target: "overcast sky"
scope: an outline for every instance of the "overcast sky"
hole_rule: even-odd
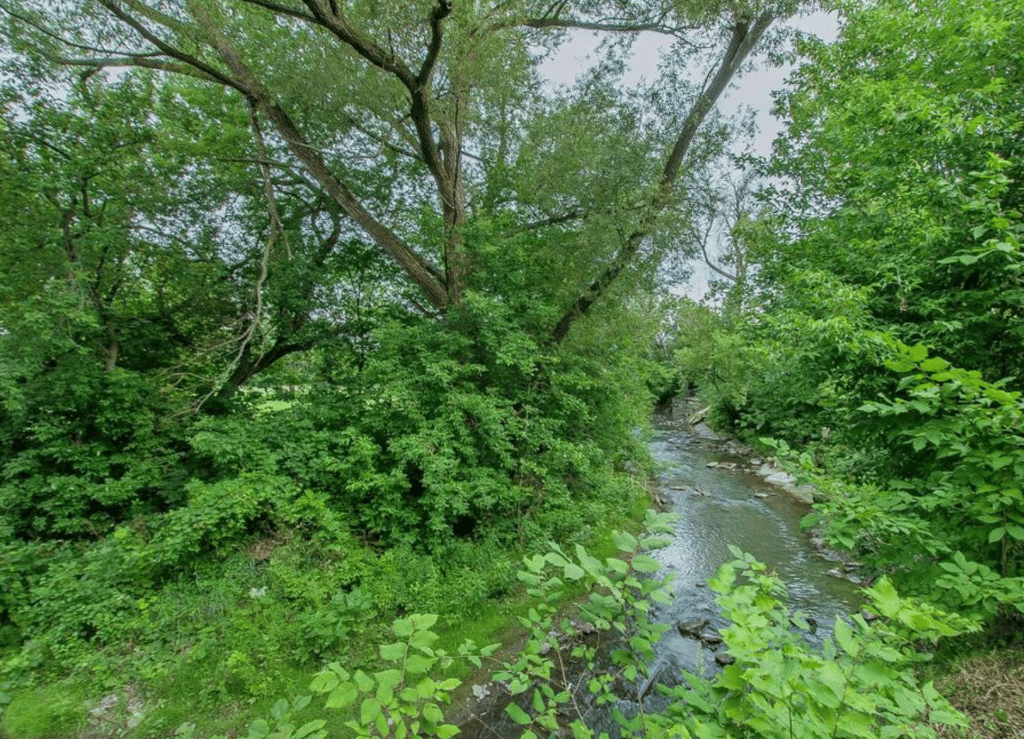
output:
[[[771,67],[764,64],[733,83],[719,102],[719,107],[725,114],[733,114],[743,105],[754,110],[759,131],[751,153],[763,156],[769,155],[772,141],[782,126],[770,113],[772,102],[772,92],[781,88],[792,67]],[[542,71],[553,86],[571,84],[577,76],[593,64],[597,40],[593,33],[577,32],[556,54],[544,63]],[[643,77],[652,78],[656,75],[660,51],[668,45],[664,38],[654,34],[643,34],[634,46],[632,63],[623,83],[628,86]],[[814,34],[826,42],[834,40],[838,32],[838,23],[835,14],[816,13],[794,19],[790,24],[794,27]],[[698,299],[706,293],[709,270],[702,263],[694,265],[694,274],[689,285],[681,286],[679,292]],[[705,70],[694,70],[695,76],[703,77]]]

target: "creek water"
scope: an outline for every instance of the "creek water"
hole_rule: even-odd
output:
[[[710,631],[726,626],[706,583],[721,564],[734,558],[728,547],[733,544],[771,566],[787,586],[790,609],[800,610],[823,627],[818,633],[824,634],[837,615],[853,612],[861,601],[859,586],[844,577],[836,577],[837,563],[829,559],[813,546],[810,535],[800,529],[800,521],[810,510],[809,505],[743,467],[743,461],[720,450],[720,444],[694,436],[685,421],[674,421],[666,412],[655,417],[656,435],[649,448],[663,469],[659,477],[661,493],[678,517],[671,545],[652,554],[662,563],[663,572],[675,575],[673,604],[660,607],[655,615],[660,622],[675,625],[708,619]],[[658,672],[663,683],[681,670],[713,672],[713,655],[695,638],[685,636],[677,629],[670,629],[661,639],[652,673]],[[709,463],[737,463],[737,470],[708,467]]]
[[[674,601],[653,611],[655,621],[671,625],[655,647],[656,657],[651,667],[651,678],[633,686],[623,686],[618,707],[628,715],[636,710],[638,697],[655,710],[659,697],[648,685],[657,681],[669,685],[679,683],[682,670],[710,676],[717,670],[714,648],[701,642],[699,635],[713,633],[726,625],[707,583],[721,564],[734,558],[728,547],[733,544],[771,566],[787,586],[790,608],[804,613],[820,625],[817,638],[822,639],[837,615],[847,615],[857,609],[861,601],[859,585],[836,575],[837,563],[825,557],[812,543],[811,537],[800,529],[799,520],[809,512],[809,505],[744,468],[746,460],[728,454],[723,443],[695,435],[686,420],[674,420],[670,411],[656,413],[650,451],[660,467],[658,486],[667,508],[678,516],[670,545],[651,554],[662,563],[662,574],[673,574]],[[463,736],[518,736],[523,729],[506,720],[500,696],[492,696],[492,705],[473,711],[480,719],[463,723]],[[594,721],[594,728],[616,732],[609,716]],[[714,463],[736,464],[736,469],[707,466]],[[688,624],[694,624],[694,634],[683,634]],[[501,693],[501,687],[491,684],[487,690]]]

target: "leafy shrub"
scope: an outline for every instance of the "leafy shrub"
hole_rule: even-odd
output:
[[[1024,548],[1024,502],[1020,482],[1024,477],[1024,436],[1021,432],[1024,410],[1021,393],[1004,390],[1005,382],[991,383],[982,379],[979,372],[956,369],[940,357],[928,357],[928,349],[920,344],[910,347],[896,342],[896,357],[887,363],[892,370],[905,374],[899,386],[902,397],[865,403],[859,410],[878,419],[892,443],[898,446],[906,459],[899,486],[908,492],[908,507],[933,521],[934,536],[951,551],[960,550],[978,562],[998,569],[1004,577],[1019,574]]]
[[[573,557],[557,546],[544,555],[527,556],[521,575],[535,601],[524,621],[530,635],[521,651],[503,664],[493,678],[507,685],[512,698],[505,711],[526,738],[570,734],[580,739],[594,737],[592,709],[610,705],[622,736],[715,739],[743,736],[789,739],[936,737],[936,725],[963,727],[966,721],[931,685],[917,681],[914,667],[931,656],[924,649],[938,640],[977,629],[975,622],[901,596],[886,579],[867,590],[869,610],[846,621],[838,617],[820,653],[800,633],[810,629],[803,617],[783,606],[784,586],[763,564],[734,549],[737,560],[723,565],[711,583],[730,625],[722,631],[732,663],[710,682],[689,674],[683,686],[657,689],[672,699],[666,711],[626,717],[616,707],[615,682],[646,680],[655,642],[668,627],[649,621],[652,602],[667,602],[666,580],[653,577],[660,565],[644,552],[665,542],[659,535],[671,531],[671,515],[648,513],[649,533],[639,538],[621,532],[612,535],[621,556],[600,561],[578,546]],[[358,736],[405,738],[420,731],[433,736],[453,736],[457,727],[444,724],[442,707],[460,681],[440,677],[454,657],[434,648],[436,616],[415,614],[396,620],[391,629],[397,640],[379,647],[382,669],[354,672],[335,662],[313,680],[312,693],[327,696],[320,715],[299,727],[294,715],[310,701],[279,701],[273,711],[276,727],[260,719],[249,728],[252,739],[274,735],[284,739],[325,736],[326,716],[337,711],[348,717],[344,724]],[[556,618],[553,606],[567,582],[583,583],[590,589],[577,621]],[[479,649],[466,643],[458,655],[479,668],[499,645]],[[605,640],[613,646],[610,658],[599,658],[597,644]],[[586,666],[582,674],[566,670],[573,660]],[[598,642],[579,638],[597,632]]]
[[[865,591],[871,603],[871,621],[857,613],[848,622],[837,616],[831,635],[817,654],[799,632],[810,630],[802,615],[790,612],[781,602],[786,589],[765,565],[734,549],[737,560],[723,565],[711,583],[730,625],[721,632],[733,661],[710,683],[687,674],[688,685],[663,691],[675,700],[661,722],[684,735],[705,738],[755,735],[767,739],[883,737],[935,737],[938,723],[963,728],[965,720],[929,683],[919,684],[913,667],[929,655],[920,651],[921,645],[976,629],[975,622],[941,611],[920,601],[900,597],[890,582],[884,579]]]

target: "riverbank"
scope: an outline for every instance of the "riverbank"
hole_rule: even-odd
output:
[[[1024,739],[1024,648],[1019,644],[1023,634],[1005,635],[995,638],[980,636],[942,650],[920,675],[922,681],[933,680],[940,693],[965,715],[969,723],[967,730],[935,726],[940,739]],[[703,421],[706,408],[690,399],[673,410],[674,417],[694,426],[696,435],[705,444],[739,457],[741,461],[716,464],[716,468],[732,474],[757,474],[766,481],[808,503],[820,502],[825,498],[815,486],[800,483],[768,457],[761,459],[750,446],[718,434]],[[873,573],[864,572],[850,554],[830,548],[815,526],[810,531],[810,540],[820,555],[837,563],[831,574],[867,585],[873,580]]]
[[[712,675],[730,660],[719,630],[727,626],[706,583],[723,563],[733,558],[729,545],[735,545],[777,568],[790,589],[792,608],[804,612],[811,623],[822,625],[816,638],[823,638],[835,617],[857,610],[861,600],[856,584],[847,577],[829,575],[836,564],[820,555],[798,524],[809,509],[805,502],[755,473],[754,461],[736,456],[744,450],[734,443],[712,437],[707,433],[694,433],[689,423],[666,410],[656,413],[655,434],[649,449],[659,465],[658,488],[654,493],[664,508],[678,516],[669,545],[651,554],[661,565],[661,574],[673,575],[671,603],[654,605],[651,618],[670,627],[656,644],[649,675],[627,680],[616,678],[617,708],[629,714],[638,712],[641,699],[647,710],[661,710],[667,704],[653,685],[680,685],[683,673]],[[522,729],[504,713],[510,698],[507,685],[492,681],[486,671],[481,671],[466,685],[457,711],[465,737],[518,736]],[[558,663],[565,671],[558,679],[559,684],[575,686],[575,706],[589,712],[587,684],[596,675],[584,666]],[[614,724],[607,715],[595,722],[607,730]],[[595,636],[576,634],[583,645]],[[574,617],[572,608],[564,615]]]
[[[708,462],[708,467],[725,473],[753,475],[759,477],[773,489],[783,492],[808,507],[807,513],[812,505],[822,501],[824,496],[815,485],[800,481],[780,465],[775,457],[758,454],[754,447],[716,431],[709,426],[705,419],[709,408],[693,397],[676,399],[662,411],[690,433],[695,443],[728,456],[728,460]],[[809,541],[821,557],[836,564],[828,571],[833,577],[846,579],[855,584],[869,584],[873,578],[872,573],[861,573],[861,564],[849,554],[831,547],[813,526],[809,531]],[[767,497],[770,493],[761,492],[754,494]]]

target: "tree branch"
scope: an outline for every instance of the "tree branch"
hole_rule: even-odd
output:
[[[372,65],[395,76],[411,95],[410,115],[416,132],[417,143],[424,162],[434,178],[443,201],[451,200],[456,184],[445,168],[434,134],[429,95],[430,83],[443,42],[443,23],[452,13],[452,0],[438,0],[430,16],[431,37],[425,58],[416,74],[390,50],[385,49],[356,30],[345,15],[334,6],[327,8],[322,5],[321,0],[301,0],[310,12],[308,18],[331,33]],[[245,0],[262,5],[270,0]]]
[[[699,239],[699,245],[706,265],[712,270],[721,276],[732,282],[737,282],[737,277],[728,273],[713,263],[708,254],[707,249],[707,242],[714,225],[714,218],[709,223],[702,238]]]
[[[292,153],[301,161],[312,176],[339,205],[346,214],[392,257],[413,281],[421,287],[435,306],[444,309],[447,305],[447,294],[437,269],[408,246],[392,231],[368,211],[330,169],[319,152],[309,144],[287,112],[278,104],[269,91],[255,76],[234,47],[220,32],[206,11],[197,12],[197,18],[207,37],[246,94],[273,125]],[[304,0],[311,3],[315,0]]]
[[[632,231],[611,261],[592,283],[581,293],[561,318],[552,333],[552,342],[557,344],[564,340],[576,320],[587,312],[634,259],[641,246],[654,230],[658,217],[670,201],[682,163],[690,148],[701,125],[742,64],[754,48],[776,16],[765,11],[754,21],[742,17],[733,25],[729,43],[714,76],[693,104],[666,162],[655,194],[636,228]]]
[[[198,70],[214,80],[245,94],[248,93],[238,81],[228,76],[197,58],[187,54],[164,41],[154,34],[137,20],[124,11],[119,0],[98,0],[102,5],[123,23],[131,28],[165,54]]]
[[[624,21],[617,22],[586,21],[578,19],[556,18],[539,18],[520,21],[517,25],[538,29],[556,28],[602,32],[635,33],[651,32],[679,37],[686,31],[692,31],[695,27],[677,26],[670,26],[659,22],[641,23]]]
[[[316,18],[298,9],[267,0],[242,0],[244,3],[260,7],[285,16],[293,17],[310,23],[319,24]],[[336,9],[331,8],[336,14]]]
[[[0,9],[12,17],[62,45],[92,53],[117,56],[124,54],[122,52],[75,42],[68,39],[34,19],[13,9],[5,2],[0,2]],[[129,55],[124,56],[149,56],[147,55]]]
[[[557,225],[585,218],[586,214],[580,208],[575,208],[567,212],[556,216],[552,216],[527,223],[507,231],[501,234],[504,239],[525,232],[533,231],[553,225]]]
[[[179,74],[218,84],[224,84],[223,80],[217,77],[213,77],[187,64],[178,64],[154,58],[147,54],[131,55],[119,57],[89,58],[75,58],[65,57],[53,54],[39,47],[32,47],[42,56],[53,63],[65,66],[75,66],[93,69],[125,67],[136,67]]]

